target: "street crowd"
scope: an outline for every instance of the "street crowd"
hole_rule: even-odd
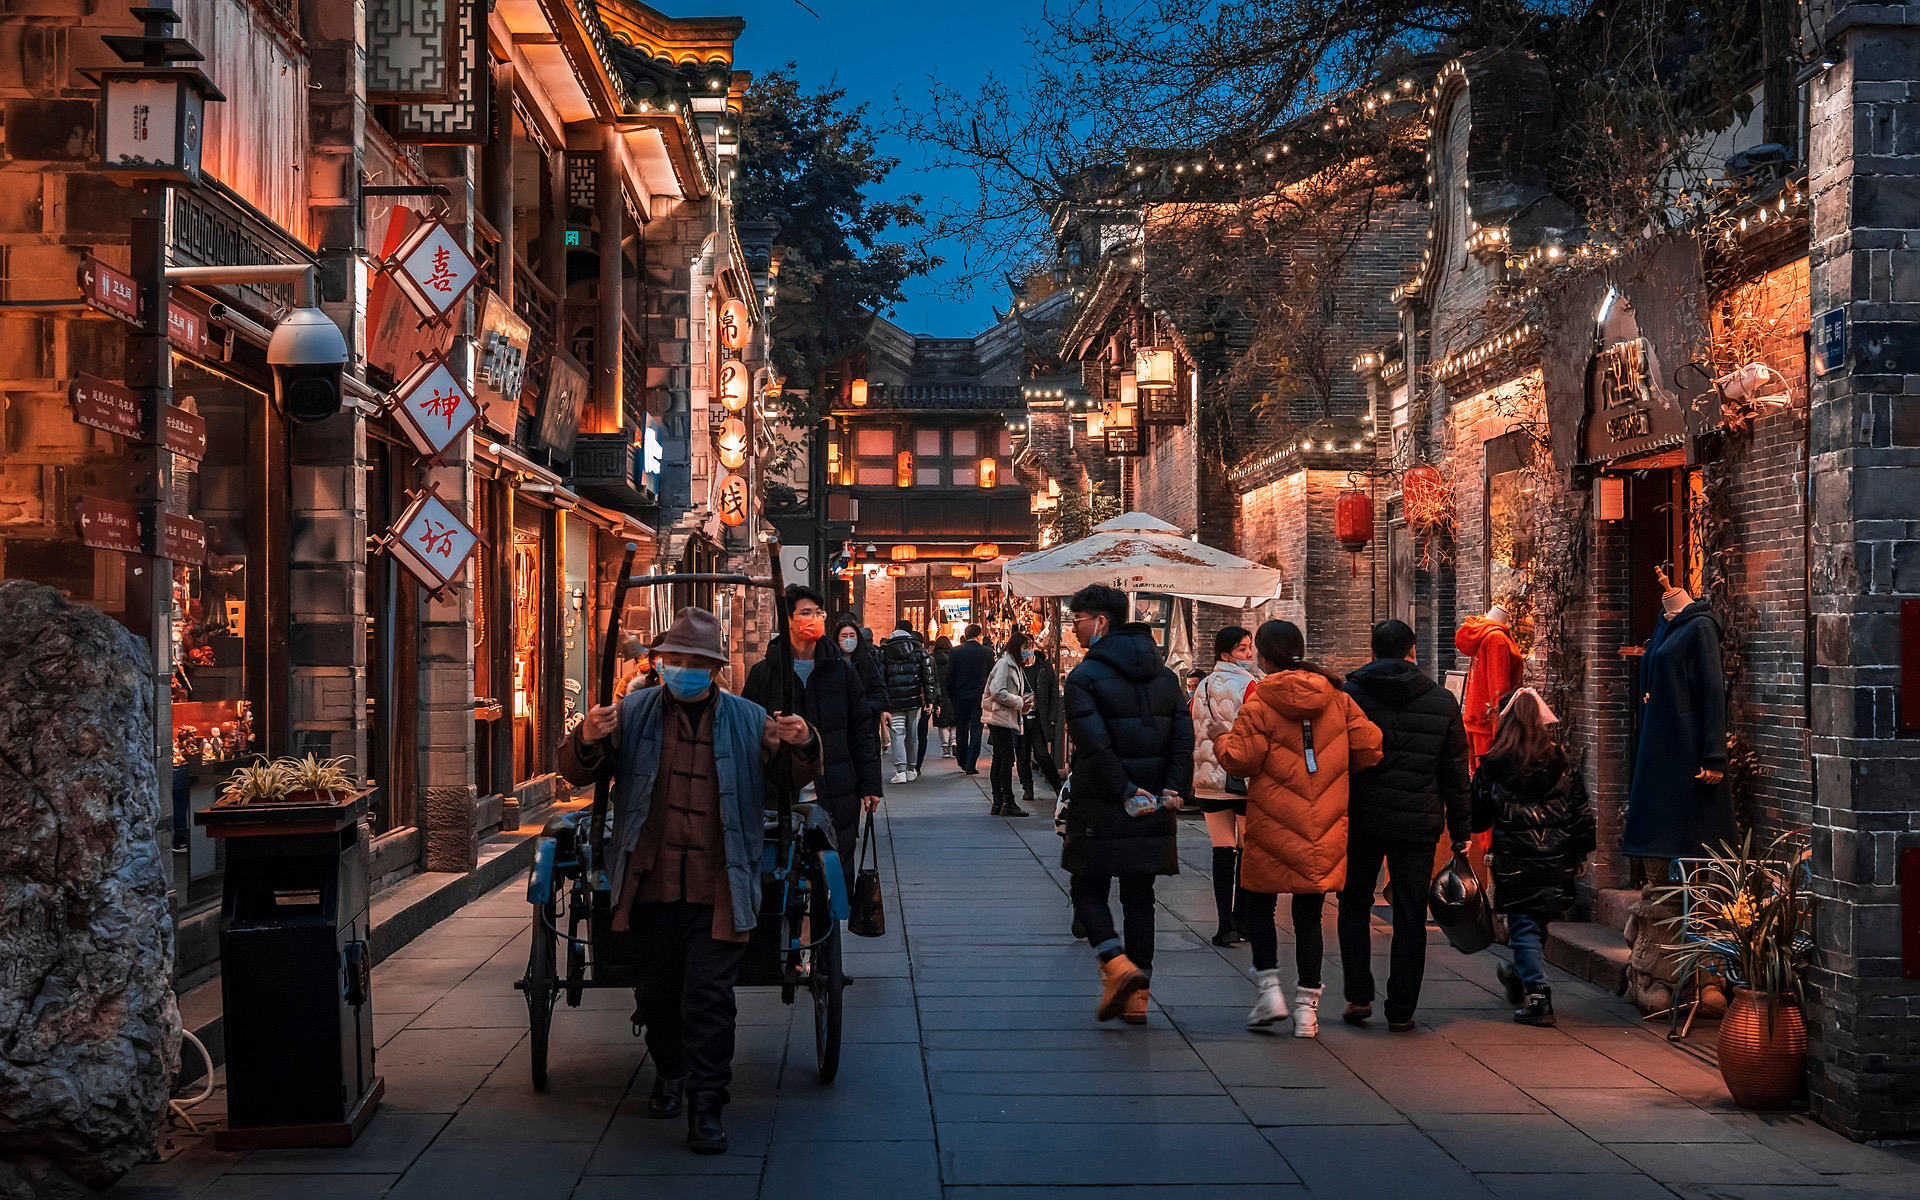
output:
[[[685,1114],[694,1151],[723,1153],[735,1023],[734,983],[758,912],[763,814],[776,790],[806,788],[829,817],[850,890],[861,819],[882,801],[882,758],[890,748],[894,787],[918,780],[934,734],[962,774],[978,775],[983,731],[991,746],[991,816],[1028,817],[1035,767],[1054,790],[1075,936],[1086,941],[1099,965],[1098,1021],[1147,1022],[1154,955],[1155,877],[1178,873],[1177,812],[1200,808],[1211,840],[1218,946],[1248,945],[1254,993],[1247,1026],[1316,1036],[1323,991],[1323,909],[1334,896],[1346,1022],[1367,1025],[1378,996],[1370,952],[1370,915],[1384,870],[1393,923],[1383,1013],[1389,1031],[1413,1032],[1426,955],[1429,882],[1448,861],[1471,876],[1470,848],[1491,866],[1492,908],[1505,916],[1513,964],[1496,967],[1517,1023],[1548,1027],[1555,1019],[1542,951],[1546,926],[1569,902],[1596,839],[1584,787],[1561,747],[1556,715],[1532,687],[1465,690],[1471,712],[1414,662],[1414,631],[1396,619],[1372,627],[1371,662],[1343,678],[1310,658],[1300,628],[1280,619],[1217,634],[1213,670],[1187,685],[1166,665],[1149,625],[1131,621],[1127,595],[1096,584],[1070,598],[1071,634],[1085,654],[1061,685],[1040,646],[1016,627],[996,649],[977,624],[927,647],[908,621],[877,643],[850,613],[830,619],[825,598],[806,586],[786,589],[787,632],[751,670],[736,696],[719,685],[729,660],[718,618],[702,608],[683,609],[653,645],[633,645],[622,699],[590,710],[562,749],[562,773],[577,784],[612,775],[614,929],[632,931],[641,953],[635,1015],[657,1070],[648,1112],[661,1120]],[[1276,912],[1287,896],[1296,946],[1291,1004],[1280,965]],[[1062,722],[1069,748],[1064,773],[1051,752]]]

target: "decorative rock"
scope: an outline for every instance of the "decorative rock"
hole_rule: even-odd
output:
[[[71,603],[53,588],[13,579],[0,582],[0,881],[0,1197],[73,1194],[73,1182],[104,1189],[151,1151],[179,1064],[180,1022],[173,990],[174,947],[166,874],[156,836],[159,809],[154,767],[154,717],[149,654],[143,641],[97,609]]]

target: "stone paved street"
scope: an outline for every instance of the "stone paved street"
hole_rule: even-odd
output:
[[[552,1200],[647,1196],[1014,1200],[1064,1186],[1094,1187],[1129,1197],[1316,1197],[1320,1200],[1476,1197],[1894,1198],[1920,1196],[1920,1156],[1854,1145],[1799,1115],[1762,1117],[1734,1110],[1696,1032],[1692,1052],[1674,1047],[1614,996],[1556,972],[1557,1031],[1512,1026],[1493,987],[1491,955],[1462,959],[1435,934],[1417,1035],[1346,1027],[1334,1015],[1317,1042],[1245,1030],[1247,953],[1212,948],[1206,840],[1197,822],[1182,822],[1186,875],[1162,883],[1153,1013],[1147,1028],[1096,1024],[1091,956],[1072,939],[1051,821],[989,819],[982,784],[933,761],[922,782],[893,788],[881,830],[890,913],[885,939],[851,943],[848,1043],[837,1084],[816,1082],[807,1002],[786,1009],[771,990],[743,990],[730,1155],[698,1158],[684,1149],[682,1121],[649,1122],[642,1109],[652,1073],[627,1023],[629,996],[604,991],[556,1014],[550,1092],[530,1088],[524,1004],[511,985],[524,969],[527,911],[518,879],[463,910],[375,970],[376,1024],[388,1098],[359,1144],[347,1150],[226,1155],[178,1132],[169,1161],[137,1169],[112,1194],[119,1200],[283,1198]]]

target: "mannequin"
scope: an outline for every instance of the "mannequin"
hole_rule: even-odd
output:
[[[1721,628],[1704,600],[1697,600],[1672,582],[1670,564],[1655,570],[1662,592],[1662,613],[1641,657],[1642,722],[1625,823],[1624,851],[1628,856],[1664,859],[1697,856],[1737,837],[1724,775],[1727,766],[1726,683],[1720,655]]]
[[[1456,634],[1456,648],[1472,660],[1462,699],[1462,718],[1468,739],[1470,768],[1477,770],[1479,760],[1490,748],[1496,731],[1500,707],[1505,698],[1520,684],[1522,659],[1510,628],[1510,616],[1503,606],[1495,604],[1481,617],[1469,617]]]

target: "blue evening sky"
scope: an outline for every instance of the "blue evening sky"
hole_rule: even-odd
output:
[[[846,89],[850,103],[867,103],[870,124],[884,124],[897,103],[924,108],[929,78],[960,87],[989,73],[1016,74],[1028,52],[1024,31],[1039,15],[1042,0],[806,0],[818,18],[793,0],[704,0],[688,8],[682,0],[652,1],[671,15],[723,13],[745,17],[746,29],[736,48],[736,66],[759,74],[792,61],[803,86],[813,88],[833,82]],[[1008,302],[1005,288],[977,287],[971,295],[957,294],[952,265],[913,283],[893,319],[909,332],[968,337],[991,323],[993,304]],[[883,134],[880,149],[902,161],[885,185],[889,193],[920,192],[932,206],[948,196],[963,198],[971,191],[970,177],[960,171],[928,172],[926,157],[916,146]],[[941,256],[956,261],[963,252],[957,244],[937,247]]]

